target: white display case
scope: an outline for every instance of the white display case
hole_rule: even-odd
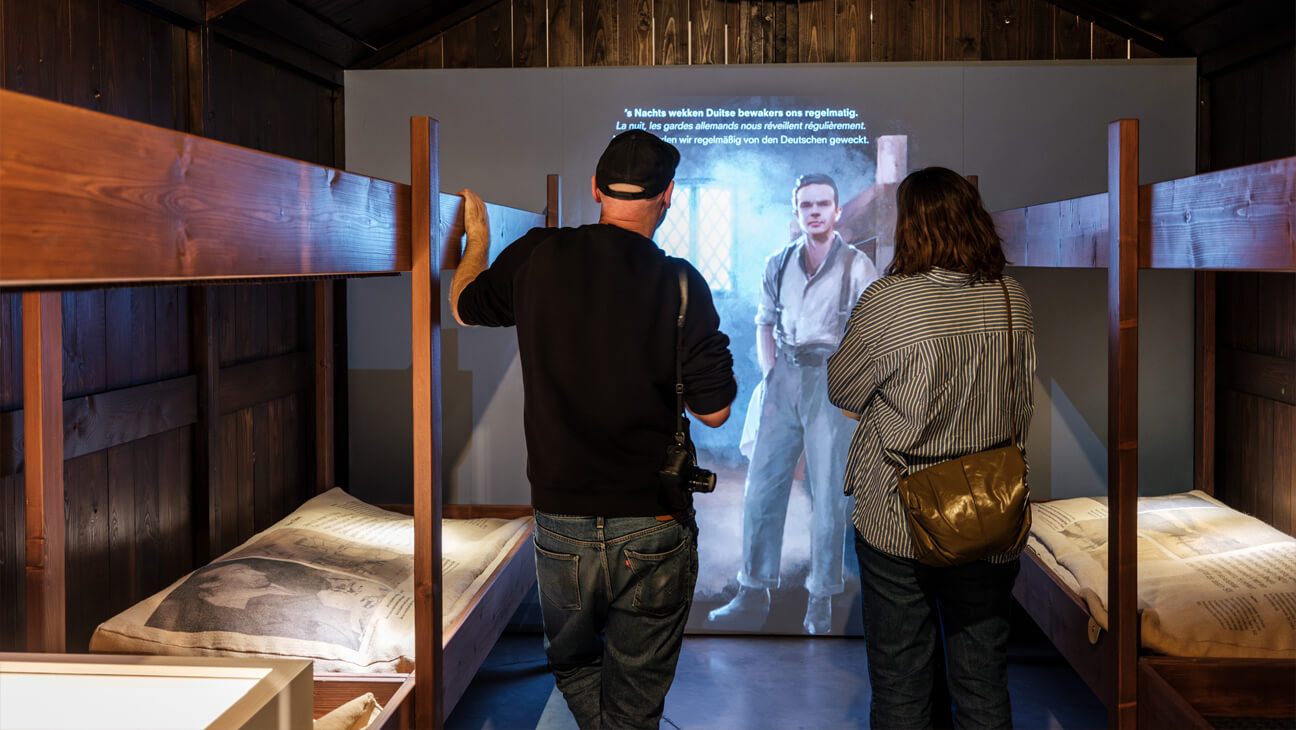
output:
[[[294,730],[311,727],[313,698],[312,662],[304,660],[97,655],[0,653],[0,727],[28,730],[81,729],[161,730],[198,729]]]

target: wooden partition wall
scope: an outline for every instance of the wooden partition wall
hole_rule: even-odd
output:
[[[204,562],[249,536],[260,499],[243,467],[218,456],[229,439],[247,436],[226,418],[292,388],[307,370],[313,383],[307,432],[314,436],[311,492],[334,487],[332,446],[333,376],[330,282],[310,283],[314,316],[298,325],[309,334],[312,350],[225,367],[217,309],[223,282],[413,272],[416,654],[418,687],[402,676],[325,680],[323,694],[331,698],[364,684],[393,699],[414,692],[413,726],[438,728],[535,574],[531,562],[511,559],[492,580],[504,588],[477,599],[482,608],[455,625],[453,698],[443,689],[440,563],[440,270],[462,235],[462,199],[439,193],[435,120],[412,119],[412,186],[399,185],[267,155],[11,93],[0,91],[0,196],[20,212],[0,219],[0,287],[22,290],[24,409],[5,413],[0,423],[25,438],[8,461],[21,467],[25,498],[26,649],[63,652],[66,643],[68,496],[63,476],[64,459],[182,427],[193,429],[192,479],[182,500],[175,497],[178,485],[154,484],[154,489],[190,506],[194,559]],[[60,287],[192,282],[188,304],[193,326],[193,374],[68,401],[63,400],[63,312]],[[496,244],[544,222],[540,216],[490,205]],[[118,140],[91,165],[78,165],[85,139]],[[95,624],[123,607],[96,602]],[[556,217],[559,181],[551,175],[549,212]],[[55,213],[76,217],[80,227],[67,226]],[[150,557],[125,550],[132,562]],[[306,497],[289,496],[288,510]],[[6,593],[6,610],[20,598]]]
[[[26,567],[22,590],[6,591],[6,618],[17,603],[25,605],[24,649],[81,651],[93,625],[144,596],[136,585],[139,566],[164,560],[158,532],[182,536],[193,559],[200,562],[227,550],[300,503],[306,494],[332,486],[332,441],[327,422],[312,432],[320,441],[309,445],[302,426],[333,409],[330,286],[272,285],[234,289],[218,282],[340,273],[386,273],[409,265],[397,255],[408,235],[408,187],[389,184],[8,92],[0,92],[0,186],[7,210],[0,222],[0,288],[28,289],[22,296],[23,339],[6,346],[23,354],[21,372],[25,408],[0,414],[0,430],[10,436],[2,477],[26,483],[21,553],[6,539],[6,557],[21,556]],[[74,308],[64,320],[65,287],[204,281],[208,284],[178,291],[191,320],[193,374],[64,400],[62,367],[65,329],[83,325]],[[131,457],[140,438],[168,438],[183,429],[165,464],[156,463],[152,482],[108,486],[120,503],[86,502],[80,493],[64,493],[64,459]],[[265,298],[267,312],[281,296],[311,296],[314,324],[273,319],[259,323],[263,340],[273,328],[286,353],[242,362],[224,330],[233,318],[216,314],[253,291]],[[110,542],[124,542],[103,571],[81,563],[87,556],[66,548],[86,542],[85,530],[108,530]],[[288,439],[253,429],[253,413],[278,411]],[[173,561],[154,591],[190,567]],[[68,627],[68,584],[78,599],[76,620]],[[349,204],[370,217],[334,216]],[[90,505],[89,512],[66,514],[63,505]],[[229,456],[259,451],[262,457],[232,462]],[[99,591],[120,570],[116,592]],[[302,383],[315,383],[310,398],[300,393]],[[284,479],[299,472],[314,475],[311,480]]]

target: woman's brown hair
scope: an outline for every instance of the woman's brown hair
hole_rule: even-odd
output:
[[[928,167],[909,174],[897,189],[897,216],[894,257],[887,270],[889,275],[906,275],[923,273],[936,267],[970,274],[973,281],[999,279],[1007,262],[1002,249],[1002,242],[975,186],[954,171],[940,167]]]

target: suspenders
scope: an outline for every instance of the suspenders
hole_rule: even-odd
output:
[[[843,255],[846,256],[839,293],[838,310],[838,330],[844,332],[853,304],[850,300],[851,288],[851,269],[857,252],[843,241],[842,246]],[[780,256],[774,299],[774,308],[776,320],[775,327],[776,344],[781,347],[788,347],[786,332],[783,327],[783,308],[781,300],[781,292],[786,268],[797,249],[795,245],[790,245],[784,249]]]

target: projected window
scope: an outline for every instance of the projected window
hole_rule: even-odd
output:
[[[703,183],[677,181],[670,210],[657,233],[657,242],[667,254],[689,260],[699,269],[714,291],[729,291],[731,287],[732,252],[734,236],[733,192],[727,188]]]

